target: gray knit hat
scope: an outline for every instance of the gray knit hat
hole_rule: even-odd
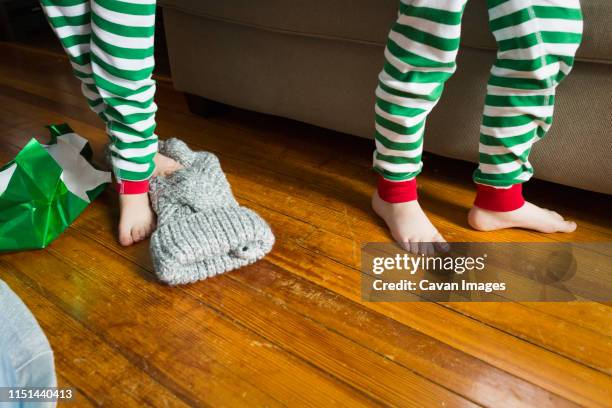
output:
[[[150,182],[150,196],[152,205],[158,217],[158,227],[151,237],[150,250],[155,270],[160,280],[172,285],[190,283],[236,269],[259,260],[271,250],[274,243],[274,235],[265,221],[253,211],[238,204],[216,156],[211,153],[191,151],[185,143],[177,139],[171,139],[159,143],[159,152],[183,164],[184,168],[167,177],[153,177]]]

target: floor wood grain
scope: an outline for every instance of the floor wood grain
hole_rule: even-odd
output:
[[[274,250],[265,260],[236,272],[188,286],[171,288],[155,282],[146,242],[123,249],[114,239],[117,219],[116,196],[109,188],[63,235],[44,250],[0,255],[0,277],[22,298],[36,316],[54,348],[60,383],[77,389],[79,406],[141,407],[226,406],[505,406],[518,407],[609,406],[612,399],[612,309],[609,304],[497,303],[365,303],[360,300],[359,269],[361,243],[390,240],[384,227],[368,207],[375,178],[370,169],[372,142],[277,118],[236,110],[208,120],[189,113],[183,94],[174,91],[168,81],[159,81],[158,134],[163,138],[180,136],[195,148],[218,153],[238,200],[268,219],[278,239]],[[45,141],[44,124],[67,122],[90,140],[99,158],[106,138],[101,122],[88,108],[63,56],[0,43],[0,162],[7,162],[33,136]],[[441,232],[451,241],[550,242],[612,242],[609,197],[536,181],[529,183],[525,195],[543,205],[551,205],[580,224],[576,233],[544,235],[518,229],[485,234],[469,229],[465,218],[474,195],[470,177],[473,165],[426,155],[426,169],[420,180],[422,203]]]

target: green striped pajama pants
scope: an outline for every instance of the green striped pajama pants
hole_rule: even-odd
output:
[[[81,82],[81,88],[92,110],[104,120],[110,140],[111,161],[116,178],[126,185],[136,186],[136,190],[147,190],[147,181],[154,169],[153,158],[157,151],[157,137],[155,133],[155,113],[157,109],[154,99],[156,89],[155,82],[151,77],[154,66],[154,39],[156,0],[41,0],[42,6],[51,26],[59,38],[70,60],[74,73]]]
[[[500,188],[508,188],[529,180],[534,171],[528,159],[533,144],[544,136],[551,126],[556,86],[569,74],[574,62],[574,57],[581,40],[583,23],[579,0],[487,0],[490,27],[498,44],[497,58],[491,70],[480,133],[479,156],[480,163],[474,174],[474,180],[477,184]],[[441,97],[444,84],[456,70],[456,58],[460,43],[461,18],[467,0],[401,0],[398,19],[392,28],[385,51],[385,65],[380,75],[377,91],[374,167],[386,181],[404,181],[413,179],[420,173],[422,166],[421,158],[426,118]]]

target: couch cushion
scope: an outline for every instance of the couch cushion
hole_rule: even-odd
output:
[[[612,63],[612,25],[610,21],[612,17],[612,0],[587,0],[581,2],[584,19],[584,37],[577,54],[578,59],[591,61]],[[484,21],[487,21],[487,11],[486,2],[482,0],[470,0],[467,6],[463,21],[462,34],[462,44],[470,47],[495,50],[496,46],[494,39]]]
[[[399,0],[258,0],[159,0],[160,6],[173,8],[187,13],[267,29],[284,31],[298,34],[343,39],[370,43],[383,44],[393,21],[396,20]]]
[[[377,44],[384,44],[389,30],[397,15],[399,0],[260,0],[256,2],[249,0],[160,0],[159,5],[166,7],[170,7],[190,14],[272,30],[277,30],[297,34]],[[612,15],[612,0],[586,0],[582,5],[585,18],[585,34],[583,43],[578,52],[579,59],[612,63],[612,25],[608,22]],[[463,45],[483,49],[495,49],[495,43],[489,31],[486,4],[485,0],[470,0],[466,9],[463,27]]]

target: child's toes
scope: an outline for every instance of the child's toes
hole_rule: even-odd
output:
[[[409,246],[410,244],[410,249],[409,251],[414,255],[418,255],[420,254],[420,250],[419,245],[420,243],[418,239],[416,238],[411,238],[410,241]]]
[[[132,236],[134,240],[134,242],[138,242],[143,240],[145,237],[145,227],[136,227],[132,229]]]
[[[426,256],[433,256],[435,253],[434,247],[433,243],[429,242],[422,242],[421,245],[420,250],[421,248],[421,253]]]
[[[577,227],[577,225],[575,222],[562,220],[563,221],[558,221],[557,230],[560,232],[570,233],[575,231]]]
[[[119,241],[122,246],[127,246],[132,245],[134,241],[132,237],[131,229],[121,225],[119,227]]]
[[[433,244],[434,242],[434,247],[437,251],[445,253],[450,251],[450,246],[440,233],[439,235],[439,233],[434,237]]]

